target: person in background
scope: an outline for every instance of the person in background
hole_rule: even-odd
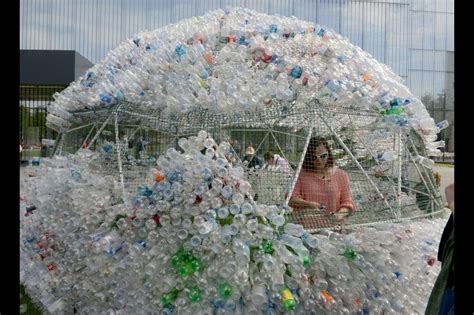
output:
[[[140,159],[140,153],[143,149],[143,145],[142,138],[141,136],[135,143],[135,157],[136,159]]]
[[[236,151],[235,150],[234,146],[237,140],[230,140],[229,142],[230,146],[229,150],[225,155],[225,157],[230,164],[231,162],[231,165],[235,165],[237,162],[237,157],[238,155]]]
[[[243,164],[250,168],[260,168],[263,166],[263,162],[262,158],[256,155],[255,154],[255,149],[251,146],[249,146],[246,150],[245,154],[246,154],[242,160]]]
[[[269,151],[264,154],[264,158],[265,162],[268,166],[273,167],[278,170],[280,170],[284,172],[289,172],[291,168],[290,167],[289,163],[283,158],[279,155],[273,153]]]
[[[300,173],[291,197],[288,204],[297,211],[300,209],[313,209],[316,211],[323,211],[329,214],[333,214],[337,220],[343,222],[356,211],[356,208],[352,196],[348,174],[344,170],[337,168],[334,164],[334,160],[331,149],[326,139],[319,137],[313,137],[310,140]]]
[[[433,175],[435,179],[435,182],[438,189],[441,185],[441,176],[438,172],[434,172]]]
[[[440,241],[437,260],[442,263],[440,272],[431,292],[425,314],[438,314],[442,315],[446,314],[451,315],[455,315],[454,302],[455,289],[454,286],[454,184],[451,184],[446,187],[445,192],[447,203],[452,212],[443,231]]]
[[[241,154],[241,146],[237,139],[235,139],[232,144],[233,149],[235,150],[236,154],[240,156]]]
[[[232,165],[236,165],[237,162],[236,155],[235,151],[231,150],[230,149],[230,153],[229,151],[225,156],[225,157],[230,164]]]

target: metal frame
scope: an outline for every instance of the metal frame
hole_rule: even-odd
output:
[[[204,110],[187,113],[177,117],[173,120],[162,118],[160,110],[134,110],[131,103],[122,103],[107,111],[108,115],[102,123],[100,129],[96,123],[86,137],[87,139],[95,129],[95,135],[89,144],[88,149],[96,141],[107,125],[111,125],[110,118],[114,117],[116,152],[118,170],[124,201],[126,201],[127,195],[124,170],[122,162],[121,145],[119,134],[120,129],[126,126],[136,128],[135,133],[139,130],[152,130],[176,140],[169,143],[171,145],[181,137],[194,134],[195,130],[203,129],[218,133],[223,132],[258,130],[266,133],[256,149],[260,150],[265,141],[272,137],[282,154],[286,158],[275,133],[292,136],[293,141],[297,138],[305,139],[304,145],[290,188],[284,202],[287,206],[301,170],[303,161],[311,138],[317,128],[323,127],[323,134],[333,137],[359,171],[365,180],[376,194],[386,210],[392,213],[392,220],[401,220],[401,211],[406,205],[401,204],[402,187],[404,187],[401,182],[404,146],[410,144],[402,140],[402,130],[392,130],[395,149],[398,160],[398,167],[392,162],[393,178],[389,175],[385,175],[394,191],[387,191],[391,198],[397,198],[398,204],[394,205],[380,189],[366,169],[346,145],[339,134],[332,125],[339,116],[347,120],[353,130],[357,131],[360,124],[362,130],[385,129],[376,124],[377,114],[372,112],[362,113],[345,109],[325,112],[326,108],[316,99],[303,106],[307,109],[292,107],[290,112],[280,112],[276,109],[271,108],[269,113],[260,112],[250,115],[246,113],[236,113],[234,117],[227,117]],[[416,192],[433,197],[433,187],[426,178],[426,174],[415,165],[424,185],[428,188],[427,192],[417,191]],[[294,133],[277,130],[275,127],[294,127],[295,121],[297,126],[307,126],[302,128],[305,132],[305,136]],[[364,150],[372,154],[370,145],[361,140],[361,136],[355,132],[352,139],[358,139]],[[431,215],[437,213],[434,208],[439,208],[441,205],[432,201],[432,208]],[[95,111],[87,113],[83,112],[79,115],[93,115]],[[265,115],[269,115],[269,121],[264,121]],[[64,139],[64,135],[58,142],[58,146]],[[412,192],[416,190],[409,187],[405,187]],[[312,119],[306,119],[307,115],[311,115]],[[256,126],[247,129],[243,125],[248,126]],[[248,195],[249,199],[253,201],[252,196]],[[396,177],[399,183],[394,183]],[[71,129],[76,130],[83,126]],[[196,126],[191,123],[198,122]],[[300,119],[304,119],[299,125]],[[382,165],[376,161],[376,165]],[[211,120],[200,120],[207,118]]]

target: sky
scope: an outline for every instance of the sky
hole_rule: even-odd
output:
[[[356,0],[202,0],[76,0],[72,1],[56,0],[20,0],[20,49],[56,49],[75,50],[94,63],[99,62],[107,52],[116,47],[124,40],[141,31],[154,29],[185,18],[203,14],[208,11],[231,6],[247,7],[261,12],[291,16],[328,26],[349,39],[352,43],[361,47],[373,55],[376,59],[389,65],[394,71],[405,79],[408,85],[417,96],[428,93],[434,94],[444,87],[444,75],[446,60],[446,50],[453,50],[454,27],[453,0],[368,0],[364,1]]]

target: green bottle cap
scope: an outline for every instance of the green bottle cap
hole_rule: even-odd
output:
[[[311,265],[311,261],[309,257],[308,256],[304,256],[303,258],[302,256],[302,261],[303,265],[305,268],[310,266]]]
[[[283,301],[283,306],[285,309],[286,310],[295,310],[296,308],[296,304],[295,300],[288,300],[284,302]]]
[[[232,294],[232,289],[230,285],[226,282],[219,284],[219,293],[222,297],[226,299],[230,297]]]
[[[164,294],[161,298],[161,301],[163,305],[167,305],[174,301],[177,297],[179,292],[179,290],[175,288],[176,289],[174,289],[168,293]]]
[[[188,297],[191,301],[192,302],[196,302],[200,300],[201,298],[201,291],[198,287],[194,287],[189,290]]]
[[[267,240],[264,240],[262,244],[262,248],[264,253],[268,254],[272,254],[274,250],[273,251],[273,246],[271,241]]]
[[[347,248],[342,255],[348,259],[349,261],[353,261],[357,256],[357,254],[353,249]]]
[[[170,262],[172,267],[176,268],[178,267],[181,260],[178,254],[176,254],[172,256]]]
[[[183,250],[185,249],[181,249],[175,254],[178,255],[179,259],[182,261],[186,261],[192,256],[190,252]]]
[[[181,263],[178,268],[177,270],[179,275],[183,277],[185,277],[189,275],[189,270],[190,272],[188,265],[184,263]]]
[[[197,259],[193,259],[189,264],[189,266],[191,270],[193,273],[200,272],[201,272],[203,268],[202,263],[199,259],[195,258]]]

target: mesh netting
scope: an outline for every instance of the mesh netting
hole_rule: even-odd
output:
[[[381,124],[375,113],[348,110],[337,111],[316,101],[305,106],[271,107],[258,113],[238,112],[231,116],[215,114],[203,109],[164,118],[159,110],[138,110],[133,104],[124,103],[102,115],[98,122],[96,112],[80,114],[84,127],[73,128],[63,135],[59,147],[65,152],[71,152],[85,146],[102,153],[103,174],[112,175],[123,182],[124,189],[131,194],[150,183],[157,158],[171,148],[179,150],[178,139],[195,135],[201,130],[207,131],[218,143],[225,141],[231,145],[226,158],[235,165],[241,165],[252,188],[249,197],[262,204],[277,205],[288,204],[296,210],[289,216],[290,220],[303,224],[309,231],[324,228],[337,228],[345,224],[354,225],[419,217],[441,213],[443,205],[431,170],[416,160],[417,156],[425,154],[422,137],[413,129],[409,132]],[[342,207],[351,214],[343,220],[339,216]],[[316,148],[313,138],[323,140],[325,144],[320,148]],[[294,205],[294,197],[299,198],[303,203]]]

